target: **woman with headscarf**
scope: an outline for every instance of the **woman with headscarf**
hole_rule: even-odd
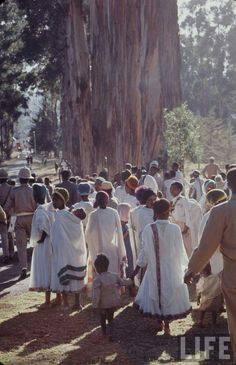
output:
[[[69,308],[67,293],[75,293],[75,304],[76,308],[80,309],[79,294],[85,285],[87,262],[87,253],[82,222],[86,215],[82,208],[70,211],[66,206],[69,198],[69,194],[67,190],[59,187],[60,188],[55,188],[52,198],[54,207],[57,211],[55,217],[55,221],[52,227],[52,242],[53,254],[52,267],[51,290],[54,292],[62,294],[63,302],[65,309]]]
[[[108,207],[109,197],[107,193],[103,191],[97,193],[94,207],[96,210],[90,213],[85,233],[86,241],[88,245],[89,255],[93,266],[96,258],[97,254],[105,253],[109,260],[109,271],[123,276],[126,262],[126,254],[122,230],[118,212],[112,208]]]
[[[45,204],[45,200],[47,192],[47,190],[45,186],[41,184],[33,184],[33,193],[35,201],[37,204],[37,208],[33,216],[31,232],[30,243],[34,248],[32,257],[30,281],[29,288],[31,290],[37,291],[41,291],[45,292],[45,306],[50,304],[51,271],[52,253],[51,236],[50,234],[51,228],[55,218],[55,210],[51,204],[53,203]]]
[[[139,182],[136,176],[135,175],[131,175],[125,182],[125,188],[126,194],[124,197],[123,202],[126,203],[130,204],[131,208],[135,208],[138,204],[138,202],[135,195],[135,191],[138,186]]]
[[[133,277],[139,272],[140,268],[147,267],[143,280],[139,288],[135,301],[136,306],[143,314],[152,316],[159,319],[159,331],[164,329],[165,334],[170,334],[169,321],[184,318],[192,310],[190,305],[187,285],[183,281],[184,272],[188,264],[188,259],[179,226],[169,222],[170,206],[169,200],[161,199],[155,202],[153,206],[155,222],[146,226],[142,235],[142,247],[137,260],[137,265],[132,277]]]
[[[205,181],[203,187],[203,195],[202,195],[200,200],[199,203],[201,207],[202,211],[203,215],[204,214],[211,208],[208,205],[206,198],[207,193],[212,190],[216,188],[216,182],[213,180],[212,180],[209,179]]]
[[[208,212],[203,216],[200,226],[199,233],[199,242],[200,242],[203,232],[209,217],[210,216],[211,208],[228,200],[226,193],[222,190],[218,189],[213,189],[207,193],[206,198],[207,204],[209,208]],[[217,274],[223,270],[223,258],[218,248],[210,260],[211,270],[212,274]]]

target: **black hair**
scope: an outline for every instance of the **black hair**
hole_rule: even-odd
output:
[[[105,178],[103,179],[108,180],[108,170],[109,169],[105,168],[99,173],[99,176]]]
[[[21,185],[22,184],[27,184],[28,183],[30,179],[25,179],[21,178],[19,180]]]
[[[173,162],[172,167],[174,167],[175,165],[175,167],[179,168],[179,163],[175,162]]]
[[[130,170],[125,169],[127,170],[122,171],[121,176],[122,181],[125,182],[131,175],[131,174]]]
[[[70,178],[71,174],[69,170],[63,170],[61,173],[62,180],[68,180]]]
[[[0,184],[5,183],[7,182],[8,178],[0,178]]]
[[[143,201],[145,205],[147,201],[151,196],[155,195],[156,197],[156,195],[153,191],[152,189],[148,188],[144,190],[142,196],[142,203]]]
[[[96,270],[99,274],[105,272],[107,272],[109,265],[109,260],[105,254],[98,254],[95,260],[94,265],[96,269]]]
[[[74,177],[70,177],[69,181],[76,184],[76,178]]]
[[[174,178],[176,176],[176,172],[174,170],[170,170],[169,175],[170,173],[170,178]]]
[[[177,181],[175,182],[174,182],[170,185],[173,186],[179,190],[182,191],[183,190],[183,186],[182,183],[181,183]]]

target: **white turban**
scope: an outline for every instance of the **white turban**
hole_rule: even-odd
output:
[[[120,220],[124,222],[128,222],[129,217],[129,213],[131,208],[130,204],[126,203],[121,203],[120,205],[119,203],[117,210],[118,208],[119,217],[120,215]]]

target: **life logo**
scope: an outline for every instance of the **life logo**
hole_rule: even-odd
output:
[[[223,335],[204,335],[202,334],[196,335],[184,336],[179,336],[179,357],[182,361],[183,364],[189,362],[193,363],[194,362],[198,363],[200,361],[214,361],[214,365],[222,362],[222,361],[232,364],[233,357],[231,348],[230,343],[230,337],[225,334]]]

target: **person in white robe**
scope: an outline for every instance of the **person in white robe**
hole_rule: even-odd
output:
[[[126,254],[122,230],[119,216],[117,211],[112,208],[107,207],[109,197],[107,193],[100,191],[96,196],[94,207],[97,208],[89,216],[85,234],[86,240],[88,246],[89,254],[92,264],[93,265],[96,258],[97,254],[102,253],[106,254],[109,260],[109,271],[118,274],[122,276],[124,274],[126,263]]]
[[[81,220],[76,213],[84,210],[79,209],[72,212],[67,209],[65,205],[69,195],[68,190],[61,188],[55,188],[53,196],[53,207],[58,210],[55,217],[55,221],[52,227],[52,246],[53,250],[52,265],[51,290],[62,294],[63,301],[65,308],[69,307],[67,294],[72,293],[79,294],[85,285],[86,272],[87,266],[87,253],[83,228]],[[80,307],[79,300],[79,296],[75,296],[75,305]]]
[[[210,191],[207,194],[206,198],[209,206],[213,207],[219,204],[228,200],[227,196],[225,192],[219,189],[214,189]],[[223,258],[219,248],[218,248],[213,255],[210,260],[210,262],[211,270],[212,274],[219,274],[223,269]],[[211,212],[211,208],[203,217],[200,225],[199,234],[199,244],[207,222],[209,218]]]
[[[163,194],[164,198],[165,198],[170,201],[173,199],[172,194],[171,196],[170,188],[173,182],[177,181],[175,177],[175,171],[171,170],[171,171],[165,173],[164,177],[163,190]]]
[[[45,292],[45,306],[49,306],[50,302],[51,269],[52,259],[52,251],[51,238],[50,233],[52,225],[54,221],[55,213],[52,203],[45,204],[46,193],[46,189],[44,185],[38,184],[33,184],[33,190],[34,198],[38,206],[34,214],[32,222],[30,241],[30,245],[34,248],[32,257],[29,290],[40,291]]]
[[[81,198],[81,201],[73,205],[73,209],[74,207],[76,209],[83,208],[86,214],[86,217],[82,222],[84,229],[85,230],[88,220],[89,214],[94,210],[92,202],[89,199],[89,197],[91,190],[90,184],[86,182],[81,182],[78,186],[78,191]]]
[[[153,160],[150,164],[149,166],[149,170],[148,172],[149,176],[153,177],[156,183],[156,188],[155,186],[151,186],[145,185],[152,189],[155,193],[156,195],[158,191],[162,191],[163,187],[163,179],[159,172],[160,172],[159,163],[157,160]]]
[[[149,174],[148,174],[143,177],[142,184],[153,191],[156,195],[159,189],[158,185],[154,177]]]
[[[188,257],[190,257],[193,251],[198,245],[198,236],[199,228],[202,217],[202,213],[200,205],[194,200],[187,199],[186,197],[182,196],[183,185],[179,182],[174,182],[171,186],[172,202],[171,200],[172,209],[171,218],[174,223],[178,224],[181,230],[183,237],[183,239]]]
[[[127,194],[126,192],[125,185],[125,181],[131,176],[131,172],[128,170],[123,170],[121,174],[121,185],[116,188],[114,193],[114,197],[117,199],[119,204],[123,203]]]
[[[135,196],[135,191],[138,186],[139,182],[136,176],[132,175],[125,181],[126,196],[125,194],[124,200],[123,202],[128,204],[132,207],[130,208],[135,208],[138,204],[138,202]]]
[[[154,207],[155,222],[146,226],[142,235],[142,247],[137,260],[137,265],[132,278],[137,274],[140,268],[147,267],[143,280],[140,286],[135,300],[135,304],[142,314],[153,316],[163,322],[159,322],[159,330],[164,330],[165,334],[170,334],[169,322],[172,320],[183,318],[192,310],[190,305],[187,285],[183,281],[184,272],[188,264],[188,260],[179,227],[168,220],[170,208],[170,203],[165,199],[161,199],[154,203]]]
[[[135,263],[137,259],[140,245],[139,237],[138,232],[138,222],[139,210],[145,205],[145,201],[143,198],[144,192],[148,189],[146,186],[142,185],[135,190],[135,195],[137,200],[139,204],[138,206],[130,210],[128,222],[129,229],[129,233],[133,258],[133,262]],[[136,287],[137,286],[139,286],[139,279],[136,275],[135,280]]]
[[[192,175],[194,179],[193,183],[191,184],[189,194],[189,198],[195,199],[198,203],[199,202],[203,194],[203,186],[204,182],[200,177],[200,173],[198,170],[194,170],[196,171],[193,171]]]
[[[156,194],[150,189],[148,188],[147,190],[143,192],[143,199],[144,205],[138,210],[137,215],[137,227],[138,247],[138,251],[137,253],[139,254],[141,246],[141,239],[142,233],[144,229],[146,226],[154,221],[153,205],[157,198]]]
[[[217,188],[216,187],[216,184],[214,180],[209,180],[209,179],[205,181],[203,187],[203,194],[200,199],[199,202],[200,207],[201,205],[202,213],[204,214],[211,208],[208,204],[206,198],[207,193],[213,189]]]

